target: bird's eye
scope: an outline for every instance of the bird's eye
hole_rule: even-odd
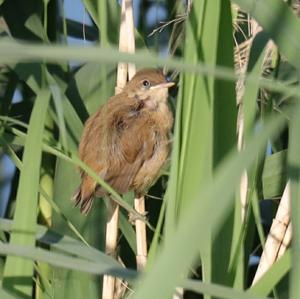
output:
[[[150,86],[150,82],[148,80],[144,80],[142,83],[144,87],[149,87]]]

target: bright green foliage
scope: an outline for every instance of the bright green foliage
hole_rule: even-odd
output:
[[[199,197],[199,193],[207,183],[211,181],[214,171],[227,153],[235,146],[236,124],[236,107],[234,86],[233,82],[225,82],[209,76],[190,74],[182,74],[181,92],[178,100],[181,101],[181,108],[177,115],[177,134],[180,138],[175,146],[178,151],[175,163],[179,163],[176,178],[171,175],[171,180],[176,180],[177,190],[176,197],[167,200],[176,200],[176,213],[173,217],[177,219],[191,203],[192,199],[205,203],[206,199]],[[193,5],[187,21],[185,53],[185,62],[196,64],[200,61],[208,65],[217,65],[233,67],[233,48],[231,40],[225,40],[225,36],[230,36],[232,32],[230,2],[224,1],[213,2],[209,1],[198,1]],[[207,234],[207,238],[212,241],[198,246],[201,251],[201,257],[203,264],[203,274],[206,281],[229,281],[226,277],[230,252],[225,250],[214,252],[211,246],[214,242],[231,242],[232,230],[232,224],[230,220],[220,233]],[[230,244],[221,248],[230,248]],[[216,201],[222,200],[221,196]],[[211,223],[207,223],[208,229]],[[217,264],[218,268],[211,264]]]
[[[29,124],[28,131],[23,158],[23,166],[21,172],[19,185],[17,193],[16,205],[14,217],[14,223],[11,236],[10,243],[19,245],[34,246],[35,242],[35,237],[37,213],[37,204],[41,157],[42,153],[42,142],[46,113],[50,97],[49,91],[42,89],[37,95]],[[30,297],[32,290],[30,286],[33,274],[33,262],[17,257],[8,257],[5,264],[3,282],[4,286],[9,289],[15,289],[19,291],[21,295]]]
[[[147,49],[146,44],[158,44],[163,33],[156,33],[151,43],[145,23],[146,1],[141,1],[141,17],[136,33],[137,51],[135,55],[118,52],[120,7],[117,1],[105,0],[81,0],[94,23],[90,26],[65,18],[58,1],[14,0],[0,1],[0,12],[11,34],[4,37],[6,28],[0,21],[0,150],[11,158],[17,169],[13,181],[6,219],[0,217],[0,298],[90,298],[100,298],[102,274],[110,274],[128,281],[129,287],[124,298],[151,299],[170,299],[178,287],[201,294],[206,298],[234,298],[239,299],[299,297],[300,262],[299,219],[299,84],[300,22],[289,6],[290,1],[272,0],[197,0],[188,8],[179,1],[165,1],[169,19],[183,13],[183,18],[169,24],[164,31],[172,30],[170,45],[175,56],[164,57]],[[172,140],[172,151],[169,168],[164,170],[165,175],[148,193],[164,200],[147,198],[148,245],[151,249],[148,267],[142,276],[135,269],[135,231],[127,216],[128,211],[143,219],[132,208],[131,194],[121,197],[94,172],[79,160],[77,150],[84,123],[114,92],[116,81],[116,69],[118,61],[135,63],[138,68],[146,66],[161,67],[179,71],[178,89],[171,91],[175,110],[175,122]],[[266,273],[255,285],[251,286],[249,259],[254,253],[254,246],[260,247],[266,239],[261,221],[265,211],[260,210],[262,200],[280,198],[288,179],[290,179],[292,199],[293,245]],[[106,206],[104,200],[96,199],[90,215],[84,217],[70,200],[79,183],[78,167],[83,169],[114,196],[122,207],[118,252],[124,265],[104,253]],[[263,30],[252,40],[244,69],[248,71],[244,79],[237,76],[241,69],[236,54],[243,39],[249,38],[249,32],[240,33],[234,30],[232,12],[234,3],[255,18]],[[246,222],[242,222],[239,190],[241,175],[248,170],[248,204],[245,216]],[[244,123],[243,149],[237,150],[237,133],[238,113],[242,112]],[[83,46],[66,45],[67,36],[80,37],[84,37],[97,43]],[[265,56],[270,37],[277,47],[266,70]],[[48,202],[46,213],[40,213],[40,197]],[[15,103],[12,98],[17,89],[23,101]],[[276,206],[266,211],[272,220]],[[234,9],[234,21],[243,17]],[[242,82],[243,90],[235,88],[238,79]],[[237,105],[238,94],[243,105]],[[266,149],[272,150],[272,155],[266,155]],[[259,241],[255,241],[255,234],[259,234]],[[243,29],[246,24],[238,23]]]

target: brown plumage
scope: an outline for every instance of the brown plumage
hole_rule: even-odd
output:
[[[112,186],[118,193],[123,194],[132,189],[138,197],[142,195],[156,179],[169,154],[170,148],[169,134],[173,123],[173,118],[167,102],[168,90],[175,83],[167,82],[161,71],[156,69],[144,69],[139,71],[125,87],[121,93],[112,97],[93,115],[86,121],[79,148],[79,157],[104,180]],[[80,207],[82,213],[87,214],[91,208],[94,197],[102,197],[109,194],[89,176],[81,170],[81,183],[73,198],[76,205]]]

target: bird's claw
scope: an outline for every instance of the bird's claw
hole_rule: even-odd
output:
[[[146,221],[148,220],[147,217],[148,212],[144,212],[139,215],[143,218],[143,220],[135,214],[130,212],[129,211],[128,218],[129,221],[133,226],[137,220]]]

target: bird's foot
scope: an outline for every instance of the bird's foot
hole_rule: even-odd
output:
[[[134,225],[137,220],[139,220],[144,221],[137,216],[137,215],[130,212],[128,214],[128,219],[131,224]],[[147,217],[148,212],[145,212],[139,215],[146,221],[148,220]]]

